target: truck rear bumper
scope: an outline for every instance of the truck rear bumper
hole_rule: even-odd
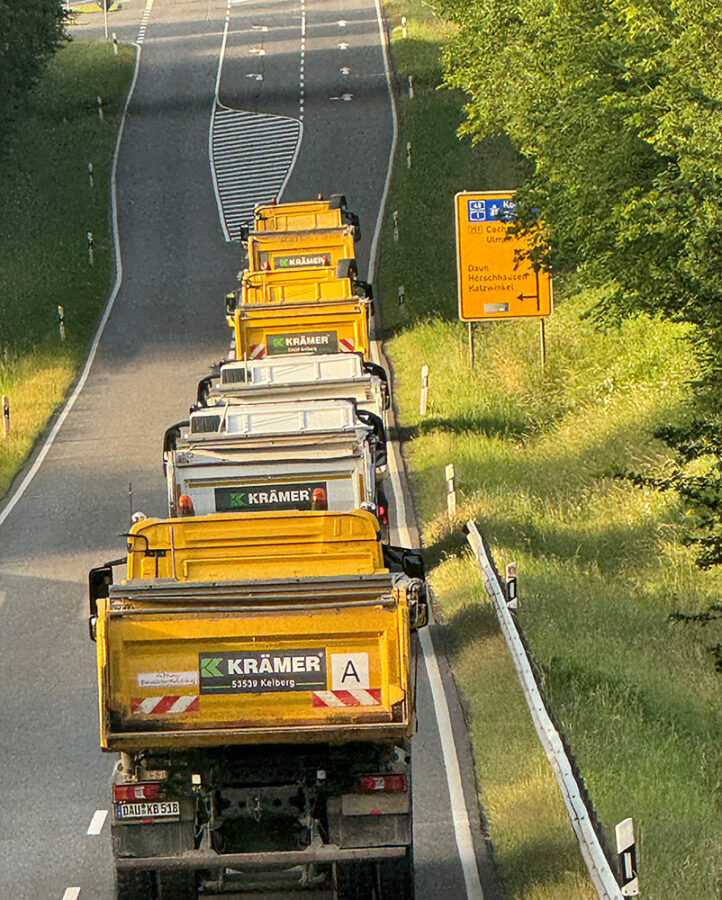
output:
[[[115,862],[117,869],[199,869],[242,868],[289,867],[313,863],[317,864],[388,859],[402,857],[408,852],[406,846],[396,846],[343,849],[333,844],[309,846],[306,850],[296,851],[273,851],[221,854],[204,851],[190,851],[178,856],[149,857],[141,858],[116,858]]]

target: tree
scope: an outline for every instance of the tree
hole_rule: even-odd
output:
[[[69,15],[59,0],[0,0],[0,86],[0,140],[4,140],[20,105],[24,94],[35,82],[45,60],[56,51],[63,41],[68,39],[65,27]]]
[[[694,397],[695,417],[685,428],[665,429],[661,434],[678,450],[679,466],[672,485],[687,502],[695,520],[702,566],[722,564],[722,420],[719,399],[722,382],[722,71],[722,6],[709,0],[442,0],[443,11],[461,26],[445,55],[446,83],[468,93],[464,131],[476,139],[505,132],[533,165],[533,174],[519,192],[521,222],[540,216],[550,250],[545,259],[557,273],[576,272],[583,285],[597,289],[602,298],[594,312],[604,322],[647,312],[694,325],[692,341],[705,371]]]

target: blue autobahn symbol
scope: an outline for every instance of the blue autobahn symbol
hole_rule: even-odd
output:
[[[500,220],[506,220],[513,216],[515,205],[511,198],[498,198],[474,199],[467,200],[467,218],[468,222],[482,222]]]

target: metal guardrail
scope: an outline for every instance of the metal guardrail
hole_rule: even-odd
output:
[[[561,738],[548,713],[534,675],[533,669],[514,619],[507,605],[506,593],[488,553],[482,537],[473,521],[468,521],[465,527],[467,539],[477,560],[515,666],[538,736],[555,775],[590,878],[600,898],[604,900],[623,900],[627,896],[638,893],[637,885],[630,891],[631,883],[622,889],[601,845]]]

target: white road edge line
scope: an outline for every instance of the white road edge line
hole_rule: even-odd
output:
[[[68,887],[65,891],[62,900],[77,900],[80,894],[80,887]]]
[[[420,642],[429,679],[448,783],[456,843],[462,868],[468,900],[484,900],[481,886],[468,813],[464,797],[461,775],[448,705],[432,639],[428,630],[422,628],[419,632]],[[380,9],[379,0],[375,0],[376,12],[393,123],[393,133],[386,178],[369,255],[368,280],[373,282],[380,235],[393,169],[398,138],[398,115],[392,86],[387,41]],[[391,483],[395,507],[398,511],[397,520],[403,515],[403,527],[396,526],[399,532],[404,531],[408,542],[406,546],[411,544],[407,509],[400,480],[400,468],[395,443],[389,456]]]
[[[84,367],[72,393],[54,424],[34,462],[12,495],[0,514],[0,527],[4,523],[35,477],[64,423],[75,404],[86,383],[97,353],[98,347],[122,283],[123,274],[119,235],[117,203],[117,186],[116,182],[119,151],[129,106],[136,86],[141,58],[141,48],[137,43],[133,43],[137,50],[134,73],[119,124],[113,158],[111,173],[111,216],[116,266],[116,277],[115,282],[99,323]]]
[[[108,813],[108,809],[99,809],[95,811],[87,831],[87,835],[91,835],[96,836],[100,834],[105,823]]]

